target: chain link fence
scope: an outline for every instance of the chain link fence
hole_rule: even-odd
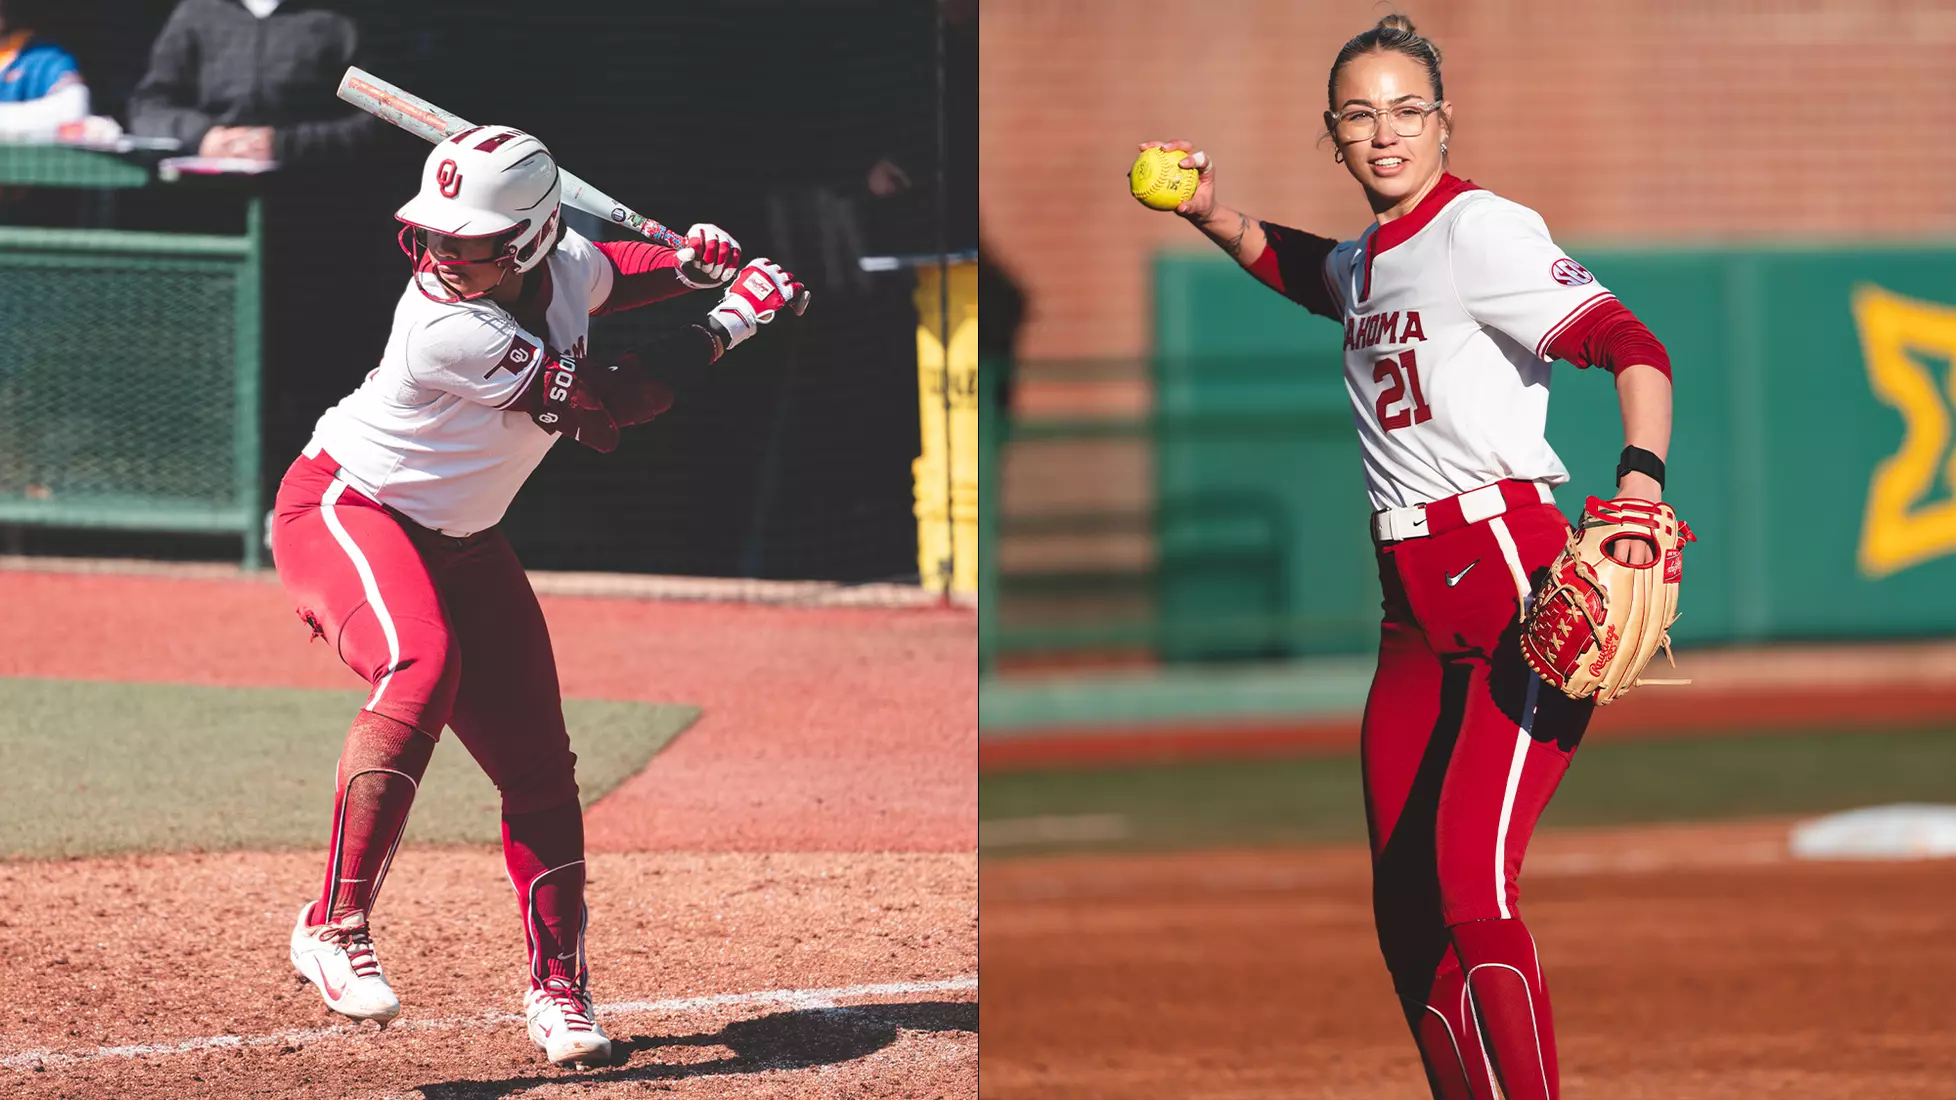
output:
[[[0,226],[0,525],[90,527],[240,535],[247,564],[258,564],[262,518],[258,484],[259,366],[259,266],[255,216],[245,236],[226,236]],[[26,172],[42,183],[63,182],[31,148],[0,152],[0,182]],[[65,178],[71,187],[101,186],[99,171]]]

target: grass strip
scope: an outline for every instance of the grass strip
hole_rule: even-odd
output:
[[[359,691],[239,688],[0,678],[0,858],[61,858],[119,853],[324,847],[330,826],[335,766],[348,723],[366,697]],[[581,798],[587,806],[636,772],[699,716],[696,706],[567,699],[565,713],[578,763]],[[407,842],[499,843],[499,795],[452,732],[446,731],[421,785],[407,831]]]
[[[1956,802],[1956,728],[1900,731],[1829,731],[1788,734],[1759,733],[1699,739],[1613,741],[1583,747],[1543,819],[1543,828],[1695,820],[1823,812],[1898,801]],[[1365,828],[1358,759],[1321,757],[990,775],[980,778],[980,820],[987,821],[1080,815],[1115,815],[1126,819],[1127,829],[1119,839],[987,846],[986,855],[1026,854],[1064,849],[1148,850],[1364,840]]]

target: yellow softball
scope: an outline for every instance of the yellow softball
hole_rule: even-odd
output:
[[[1165,211],[1174,209],[1195,194],[1199,181],[1199,173],[1196,169],[1180,167],[1179,162],[1189,154],[1183,151],[1157,147],[1143,150],[1134,162],[1130,172],[1130,191],[1139,202],[1152,209]]]

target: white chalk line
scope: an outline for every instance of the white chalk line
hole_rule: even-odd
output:
[[[940,980],[868,984],[822,989],[778,989],[659,1000],[598,1004],[597,1014],[606,1017],[652,1012],[677,1012],[738,1005],[777,1005],[795,1009],[836,1008],[838,1000],[867,997],[976,990],[979,980],[974,975]],[[0,1057],[0,1069],[30,1069],[37,1065],[48,1067],[119,1058],[129,1058],[300,1043],[354,1036],[372,1031],[349,1023],[331,1027],[299,1029],[249,1036],[224,1035],[199,1037],[175,1042],[104,1047],[80,1051],[26,1050]],[[388,1026],[385,1032],[446,1030],[520,1023],[525,1017],[514,1013],[488,1013],[478,1016],[399,1021]]]

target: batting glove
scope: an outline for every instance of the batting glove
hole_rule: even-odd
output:
[[[736,240],[722,228],[711,224],[701,223],[692,226],[685,235],[685,245],[676,274],[682,283],[694,289],[705,289],[725,285],[740,266],[741,250]]]
[[[811,293],[789,273],[770,260],[758,258],[745,266],[730,286],[726,295],[708,314],[709,327],[716,326],[724,333],[724,348],[731,348],[754,334],[760,326],[773,320],[779,310],[785,307],[799,315],[805,312]]]

